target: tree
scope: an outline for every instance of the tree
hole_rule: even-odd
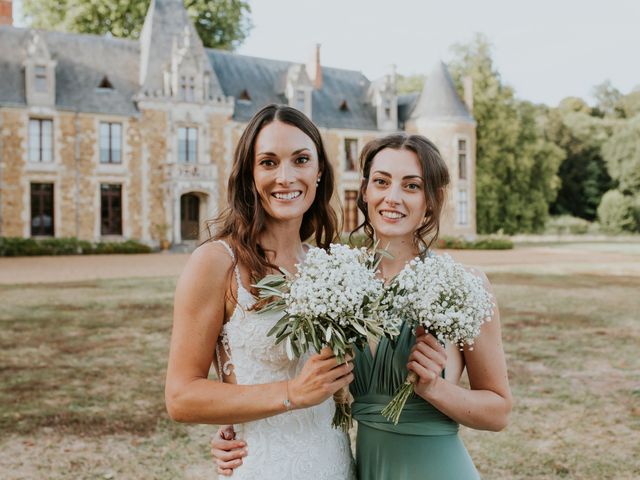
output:
[[[617,130],[603,146],[602,151],[609,173],[613,179],[617,181],[619,190],[624,194],[633,195],[640,193],[640,116],[637,116],[632,119],[625,122],[623,126]]]
[[[570,97],[560,102],[559,108],[549,109],[545,117],[544,128],[546,137],[563,150],[566,158],[561,164],[558,173],[561,183],[556,200],[550,204],[550,213],[557,215],[568,214],[591,221],[596,220],[596,213],[603,194],[613,186],[612,180],[608,173],[601,151],[602,144],[607,140],[616,121],[598,118],[591,115],[591,110],[582,100]]]
[[[611,81],[607,80],[593,88],[593,94],[596,100],[596,107],[597,111],[593,113],[598,113],[602,116],[618,118],[625,118],[625,109],[622,101],[623,97],[620,91],[612,85]]]
[[[422,91],[426,77],[424,74],[402,75],[398,74],[397,79],[397,90],[398,94],[418,93]]]
[[[24,0],[23,7],[24,14],[33,27],[54,30],[102,35],[109,33],[115,37],[138,38],[151,0]],[[250,9],[248,2],[240,0],[186,0],[185,6],[205,47],[232,50],[240,45],[247,36],[251,28],[251,23],[249,19]]]
[[[598,209],[598,217],[603,228],[613,233],[630,232],[638,231],[640,225],[638,222],[637,208],[638,204],[637,200],[630,196],[627,196],[618,190],[610,190],[603,195],[602,201]]]
[[[463,77],[468,75],[473,79],[474,107],[473,114],[477,123],[477,173],[476,184],[477,224],[479,233],[491,233],[501,230],[508,234],[542,230],[548,214],[548,205],[555,197],[559,182],[556,174],[564,153],[555,145],[545,139],[539,124],[540,109],[532,104],[517,100],[512,89],[503,83],[493,64],[489,42],[484,36],[478,34],[470,44],[453,46],[454,59],[449,68],[461,93]]]

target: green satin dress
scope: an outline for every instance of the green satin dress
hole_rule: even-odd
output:
[[[411,349],[415,342],[415,336],[405,323],[395,345],[383,338],[379,343],[374,358],[369,348],[362,352],[357,351],[355,357],[355,378],[350,387],[354,400],[352,407],[353,417],[359,422],[356,445],[356,461],[359,480],[463,480],[480,479],[479,475],[467,451],[458,434],[458,424],[420,397],[414,394],[407,400],[398,424],[394,425],[383,417],[380,412],[392,398],[396,390],[404,381],[408,372],[406,366]]]

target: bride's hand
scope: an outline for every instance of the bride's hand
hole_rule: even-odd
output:
[[[339,364],[337,359],[333,354],[330,348],[324,347],[320,353],[312,356],[308,359],[299,375],[290,381],[288,395],[293,408],[307,408],[321,403],[343,387],[348,385],[354,380],[353,369],[352,356],[346,356],[344,364]]]
[[[246,443],[244,441],[235,439],[235,432],[232,425],[221,426],[211,440],[211,454],[217,465],[217,473],[226,476],[232,476],[234,469],[242,465],[242,458],[247,455]]]
[[[420,397],[425,397],[433,387],[437,381],[445,367],[447,358],[447,354],[445,349],[437,340],[433,335],[426,333],[422,327],[418,327],[416,334],[416,343],[412,349],[407,366],[408,369],[418,375],[418,381],[415,385],[414,390]]]

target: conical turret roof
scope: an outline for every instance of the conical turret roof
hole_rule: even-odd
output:
[[[442,119],[448,119],[462,121],[475,122],[456,90],[454,83],[444,62],[438,62],[426,79],[420,96],[411,114],[410,118],[415,119],[419,118]]]

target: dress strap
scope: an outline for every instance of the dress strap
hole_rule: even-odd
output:
[[[237,285],[238,289],[242,288],[242,283],[239,269],[233,250],[228,244],[226,241],[222,240],[218,240],[217,242],[223,245],[226,249],[233,261],[235,265],[234,269],[236,277]]]

